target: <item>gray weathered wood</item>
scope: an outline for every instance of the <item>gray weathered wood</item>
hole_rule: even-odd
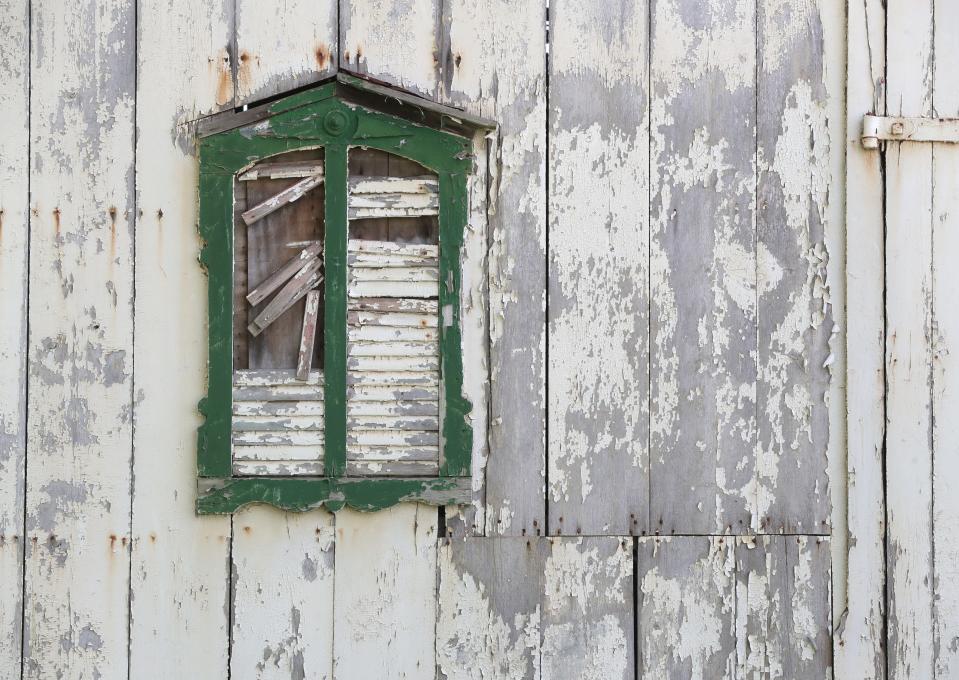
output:
[[[310,416],[324,416],[323,400],[301,401],[242,401],[234,400],[233,405],[234,416],[247,417],[263,417],[282,416],[287,417]]]
[[[324,233],[324,189],[318,188],[281,211],[268,216],[247,229],[248,257],[248,279],[251,285],[265,280],[289,260],[292,254],[283,244],[287,242],[306,240],[322,242]],[[249,368],[295,368],[305,301],[295,303],[288,313],[277,319],[258,336],[249,335]],[[292,180],[261,180],[238,183],[245,187],[250,205],[261,202],[289,185]],[[274,161],[322,160],[322,150],[309,150],[278,156]],[[269,301],[264,301],[248,311],[251,320],[261,313]],[[313,365],[322,366],[320,347]]]
[[[650,508],[651,530],[661,533],[746,533],[750,529],[756,438],[756,269],[754,216],[755,160],[755,4],[748,0],[677,0],[655,4],[651,21],[651,262],[650,374],[651,389]]]
[[[322,262],[319,258],[314,258],[301,268],[277,293],[274,297],[253,320],[247,328],[253,337],[258,335],[308,293],[322,283],[323,277],[321,272]]]
[[[737,648],[735,636],[735,570],[734,539],[730,537],[651,537],[638,539],[636,587],[637,645],[639,680],[685,680],[691,678],[730,680],[737,677],[735,670]]]
[[[829,538],[814,536],[760,536],[738,538],[736,545],[736,586],[738,666],[740,677],[832,678],[831,597]]]
[[[541,679],[546,680],[560,680],[568,678],[623,680],[634,680],[634,639],[633,559],[632,541],[626,537],[595,536],[586,538],[550,538],[550,553],[545,565],[542,619]]]
[[[381,461],[431,461],[435,463],[438,458],[438,447],[426,445],[361,445],[348,442],[347,457],[350,460]]]
[[[0,320],[0,390],[0,573],[6,576],[0,580],[0,668],[20,669],[22,646],[22,626],[25,470],[26,462],[27,370],[28,276],[30,144],[29,125],[30,9],[27,0],[2,0],[0,8],[0,82],[5,83],[0,93],[0,117],[5,123],[0,138],[0,241]]]
[[[245,296],[250,305],[257,305],[264,300],[306,265],[322,255],[322,245],[318,243],[313,243],[302,250],[263,281],[257,284],[255,288]]]
[[[322,415],[275,415],[264,414],[260,415],[248,415],[240,417],[234,417],[232,423],[233,432],[250,431],[286,431],[309,430],[322,430],[324,426],[324,419]]]
[[[250,369],[234,371],[233,380],[234,387],[257,387],[284,386],[303,387],[305,383],[311,385],[323,385],[323,371],[311,371],[307,379],[300,379],[292,369]]]
[[[244,431],[234,432],[232,437],[234,445],[295,445],[299,446],[320,445],[324,443],[323,431],[303,431],[299,430],[287,431],[274,430],[260,431]]]
[[[385,241],[350,239],[348,243],[348,252],[355,254],[369,254],[383,257],[387,256],[406,257],[439,258],[439,249],[437,245],[423,244],[408,244]]]
[[[401,399],[377,401],[373,399],[361,400],[354,399],[348,401],[347,412],[349,417],[360,416],[393,416],[397,415],[408,416],[434,416],[438,414],[438,401],[425,400],[405,401]]]
[[[649,305],[648,136],[647,2],[585,3],[562,1],[551,3],[550,140],[549,384],[550,424],[548,490],[550,533],[640,534],[648,531],[649,493],[648,435],[649,423],[648,311]],[[582,52],[582,42],[605,46],[603,60],[585,60]]]
[[[357,359],[365,357],[377,357],[381,358],[390,357],[434,357],[439,355],[438,342],[390,341],[367,341],[365,342],[351,342],[349,346],[349,355],[351,359]]]
[[[408,281],[356,280],[351,278],[348,288],[348,292],[351,297],[386,297],[409,298],[437,298],[439,290],[437,281]]]
[[[324,453],[322,442],[318,443],[314,442],[307,444],[298,443],[286,444],[267,443],[263,444],[234,444],[234,461],[276,461],[285,462],[322,461]],[[309,433],[315,436],[317,440],[322,440],[322,433]]]
[[[312,290],[307,294],[306,301],[296,374],[297,379],[304,381],[308,380],[311,369],[314,352],[314,346],[317,328],[317,321],[320,297],[321,293],[317,290]]]
[[[828,391],[833,357],[829,343],[835,328],[827,269],[829,255],[826,235],[839,227],[830,223],[829,203],[839,177],[833,177],[833,156],[843,150],[829,135],[830,99],[841,99],[843,91],[832,91],[826,72],[829,57],[837,58],[835,41],[826,43],[820,3],[802,3],[785,11],[774,3],[761,2],[758,6],[757,137],[759,157],[756,218],[757,260],[758,379],[756,388],[758,440],[752,529],[759,532],[820,534],[829,532],[830,488],[827,467],[829,432]]]
[[[439,547],[438,614],[436,637],[437,677],[446,680],[473,678],[504,680],[539,678],[545,565],[549,554],[549,541],[545,539],[514,537],[492,539],[448,539]]]
[[[323,183],[324,175],[318,174],[303,179],[293,184],[274,195],[254,205],[242,213],[242,218],[248,226],[286,206],[302,198],[305,194]]]
[[[131,0],[104,0],[94,4],[35,3],[31,9],[30,185],[32,198],[30,228],[27,463],[23,678],[126,677],[129,636],[130,510],[133,385],[134,167],[136,59],[136,3]],[[174,121],[167,118],[167,145]]]
[[[486,467],[487,533],[509,535],[545,533],[545,387],[546,207],[545,162],[546,151],[545,62],[545,3],[510,3],[499,0],[453,0],[443,5],[444,42],[441,54],[446,101],[499,121],[494,158],[489,170],[492,198],[488,207],[489,221],[490,388],[489,443],[497,462]]]

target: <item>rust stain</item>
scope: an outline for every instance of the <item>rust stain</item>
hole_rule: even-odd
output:
[[[214,63],[217,70],[217,78],[216,101],[218,105],[223,105],[231,101],[233,97],[233,86],[229,54],[226,49],[222,49],[215,60],[210,61]]]
[[[345,50],[344,53],[344,59],[347,63],[350,62],[351,54],[349,50]]]
[[[252,530],[250,526],[244,526],[243,529],[244,533],[248,534],[252,532]]]
[[[253,81],[252,68],[253,57],[245,49],[239,53],[237,73],[237,83],[238,87],[241,92],[249,92]],[[260,61],[257,57],[256,62]]]
[[[4,210],[0,208],[0,242],[2,242],[3,234],[3,220]]]
[[[324,70],[329,66],[331,54],[328,46],[323,43],[319,43],[316,48],[314,53],[318,71],[319,70]]]
[[[59,236],[61,229],[61,223],[60,218],[61,216],[61,212],[59,208],[55,208],[53,211],[54,222],[55,226],[55,233]]]
[[[117,209],[113,206],[111,206],[108,211],[111,223],[110,228],[110,243],[109,260],[112,270],[112,266],[116,252],[117,228],[116,220],[117,214]]]

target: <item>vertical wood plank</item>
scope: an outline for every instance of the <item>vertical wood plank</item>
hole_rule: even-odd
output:
[[[648,530],[649,470],[648,463],[649,405],[648,322],[649,275],[647,63],[647,3],[584,4],[561,1],[551,3],[550,138],[549,362],[547,379],[549,399],[548,488],[550,534],[637,534]],[[591,61],[584,58],[586,45],[604,45],[604,58]]]
[[[932,417],[931,410],[933,335],[931,311],[932,281],[932,144],[888,144],[886,154],[886,253],[886,296],[887,436],[886,440],[888,595],[888,677],[893,680],[934,676],[933,574],[932,515]],[[887,3],[887,22],[892,29],[887,36],[887,71],[889,114],[926,117],[932,114],[933,8],[931,0],[906,2],[897,0]]]
[[[138,61],[136,186],[138,206],[135,239],[136,301],[134,315],[134,353],[137,358],[134,380],[134,458],[131,509],[134,541],[131,572],[130,677],[221,677],[227,674],[230,523],[229,518],[195,516],[197,403],[206,391],[206,278],[196,259],[201,246],[197,229],[197,169],[189,121],[233,104],[228,51],[231,39],[233,6],[229,1],[198,4],[181,0],[140,0],[138,7],[137,55]]]
[[[759,376],[757,381],[758,431],[753,530],[772,533],[827,533],[830,513],[830,492],[827,464],[829,414],[826,401],[830,380],[831,349],[828,343],[834,331],[826,236],[835,226],[830,223],[829,202],[840,197],[832,171],[833,140],[829,136],[829,99],[842,96],[843,81],[827,82],[827,57],[834,56],[826,51],[824,18],[818,2],[786,4],[772,0],[759,2],[758,19],[758,183],[757,187],[758,347]]]
[[[336,70],[338,49],[337,0],[288,0],[269,2],[258,0],[236,0],[236,104],[241,105],[283,93],[294,88],[304,86],[334,74]]]
[[[29,3],[24,0],[0,0],[0,82],[5,83],[0,93],[0,119],[5,121],[0,130],[0,301],[0,373],[4,378],[0,383],[0,632],[0,668],[19,669],[21,660],[22,580],[24,533],[24,481],[26,445],[27,265],[28,256],[29,152]]]
[[[869,0],[863,3],[849,3],[847,48],[846,217],[847,242],[846,261],[847,290],[854,303],[847,306],[847,413],[848,555],[844,574],[837,562],[835,569],[845,585],[846,598],[836,591],[837,611],[847,610],[844,621],[839,620],[835,645],[836,677],[861,677],[865,680],[885,679],[885,645],[883,616],[885,605],[883,450],[884,426],[884,284],[883,183],[880,153],[863,150],[859,143],[863,112],[885,113],[885,3]]]
[[[292,513],[265,507],[255,507],[237,514],[234,519],[232,652],[230,656],[231,678],[265,680],[270,679],[327,680],[332,677],[333,642],[334,524],[332,515],[326,512]]]
[[[439,611],[436,630],[437,677],[447,680],[539,680],[540,674],[541,625],[545,566],[550,544],[546,539],[510,537],[447,540],[439,549]]]
[[[348,70],[363,74],[433,99],[436,95],[439,78],[440,0],[340,0],[340,32],[342,39],[340,50],[341,65]]]
[[[504,0],[454,0],[444,5],[442,62],[453,66],[443,69],[445,100],[499,121],[495,161],[489,168],[493,196],[488,209],[490,234],[489,269],[490,324],[490,458],[486,473],[486,533],[500,535],[545,534],[545,284],[546,280],[545,165],[546,108],[545,103],[545,3],[515,3]]]
[[[736,665],[735,626],[735,560],[733,539],[721,537],[684,537],[652,537],[638,539],[637,553],[636,616],[638,620],[636,649],[639,656],[639,679],[644,680],[684,680],[688,678],[733,679]]]
[[[401,504],[369,516],[349,509],[341,511],[336,516],[336,581],[334,599],[334,677],[343,680],[358,678],[374,678],[411,680],[434,678],[436,662],[434,641],[437,622],[437,516],[435,508],[416,504]]]
[[[650,362],[651,370],[650,529],[663,533],[745,533],[750,527],[756,439],[756,324],[755,183],[755,11],[754,2],[663,0],[654,5],[651,42],[651,275]]]
[[[736,545],[737,677],[747,680],[771,678],[832,678],[832,664],[830,565],[829,540],[823,537],[765,535],[739,538]]]
[[[560,680],[566,678],[579,678],[583,680],[630,680],[634,679],[633,572],[632,540],[624,537],[596,536],[578,539],[549,538],[550,552],[544,568],[544,592],[542,629],[541,676],[544,680]]]
[[[104,0],[87,4],[34,3],[31,17],[31,192],[33,197],[30,250],[27,506],[28,541],[25,569],[25,678],[125,677],[127,673],[133,321],[133,263],[135,55],[135,6],[133,0]]]
[[[959,275],[956,270],[956,256],[959,251],[959,196],[956,189],[959,178],[959,151],[954,144],[935,144],[933,148],[932,268],[933,370],[932,414],[933,480],[933,580],[935,678],[944,680],[959,674],[959,495],[955,491],[959,484],[959,380]],[[937,0],[934,4],[935,17],[933,98],[936,116],[959,117],[959,74],[955,68],[959,60],[959,46],[956,39],[956,28],[959,24],[959,4]]]

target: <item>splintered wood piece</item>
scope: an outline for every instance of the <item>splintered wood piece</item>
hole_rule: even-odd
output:
[[[262,179],[272,179],[305,178],[324,174],[323,161],[311,160],[297,161],[271,163],[260,163],[249,170],[239,175],[238,180],[243,181],[248,181]]]
[[[370,176],[350,177],[349,185],[350,195],[361,195],[386,193],[397,194],[430,194],[439,195],[438,181],[435,177],[425,176],[414,177]]]
[[[323,183],[324,179],[322,173],[305,178],[241,214],[242,218],[248,226],[284,206],[297,200],[310,190]]]
[[[308,243],[298,255],[289,260],[246,296],[249,303],[255,306],[261,302],[304,266],[311,259],[320,255],[322,246],[318,240]]]
[[[318,314],[320,295],[319,291],[314,289],[308,292],[306,300],[296,375],[298,380],[307,380],[311,371]]]
[[[324,279],[319,270],[322,264],[319,258],[315,258],[294,275],[247,328],[252,335],[257,336],[275,320]]]

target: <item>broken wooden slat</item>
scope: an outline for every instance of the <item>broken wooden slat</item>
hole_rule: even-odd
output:
[[[378,416],[438,416],[439,410],[438,402],[434,400],[423,400],[407,401],[398,399],[378,401],[373,399],[358,400],[354,398],[348,401],[347,412],[349,418],[357,417]]]
[[[357,385],[386,385],[397,386],[401,385],[422,386],[439,386],[438,372],[366,372],[350,371],[347,377],[347,384],[352,386]]]
[[[323,183],[325,177],[321,174],[305,178],[243,213],[242,218],[248,226],[288,204],[296,201],[309,191]]]
[[[368,281],[375,282],[431,282],[438,281],[439,275],[438,267],[425,267],[387,268],[353,267],[350,271],[350,282]]]
[[[438,259],[430,257],[399,256],[388,254],[355,253],[348,254],[348,264],[351,268],[358,267],[386,268],[397,267],[414,267],[419,266],[434,267],[438,267]]]
[[[347,330],[349,342],[360,341],[409,342],[430,342],[436,340],[438,334],[436,329],[399,327],[373,326],[349,326]]]
[[[234,431],[232,439],[233,443],[238,446],[249,445],[253,446],[264,445],[284,445],[303,446],[324,445],[324,434],[322,430],[295,431],[267,430],[265,431]]]
[[[233,387],[233,402],[270,401],[322,401],[324,397],[323,387],[319,385],[278,385],[270,386]]]
[[[425,328],[437,328],[437,315],[383,312],[375,312],[355,311],[348,313],[347,322],[352,325],[374,325]]]
[[[350,429],[368,430],[385,429],[429,431],[439,431],[439,418],[433,415],[415,417],[405,416],[400,417],[380,415],[376,416],[357,416],[350,415],[347,424]]]
[[[387,297],[389,298],[375,298],[371,297],[363,298],[356,298],[350,297],[348,301],[348,311],[388,312],[428,314],[436,315],[438,310],[438,301],[429,299],[410,299]]]
[[[325,472],[325,463],[321,460],[301,461],[250,461],[242,460],[233,462],[232,467],[235,476],[278,476],[282,477],[293,476],[323,476]]]
[[[370,357],[432,357],[439,356],[439,347],[437,342],[391,341],[362,341],[358,342],[350,342],[348,352],[349,358]]]
[[[437,445],[426,445],[392,444],[388,445],[376,444],[363,444],[349,443],[347,449],[347,458],[351,460],[384,461],[438,461],[439,449]]]
[[[439,187],[437,178],[432,176],[413,176],[409,177],[391,176],[355,176],[349,178],[349,190],[351,196],[358,195],[391,193],[396,194],[413,194],[438,195]]]
[[[347,459],[346,466],[347,475],[352,476],[432,476],[438,476],[439,464],[434,461],[378,461],[356,460]]]
[[[323,459],[324,451],[322,444],[300,445],[258,444],[234,445],[233,461],[316,461]]]
[[[438,401],[439,391],[436,387],[404,386],[400,387],[376,385],[350,386],[347,391],[348,400],[365,401]]]
[[[405,244],[389,241],[350,239],[348,243],[348,253],[386,253],[396,255],[435,258],[439,258],[439,246],[428,244]]]
[[[280,386],[284,385],[301,387],[305,384],[314,385],[323,385],[323,371],[311,371],[306,380],[300,380],[292,369],[245,369],[234,371],[233,382],[234,387]]]
[[[247,301],[252,305],[257,305],[277,289],[286,281],[294,275],[315,258],[320,256],[322,252],[322,243],[314,242],[306,246],[299,254],[288,261],[246,296]]]
[[[313,357],[320,297],[320,291],[312,290],[307,294],[303,322],[303,326],[296,373],[297,379],[306,381],[309,377]]]
[[[437,298],[439,293],[439,286],[437,281],[412,281],[358,280],[351,276],[348,285],[348,296],[353,297],[372,297],[421,298]]]
[[[249,181],[261,179],[281,179],[308,178],[323,175],[324,165],[322,161],[316,160],[303,160],[299,161],[275,162],[266,162],[257,164],[237,177],[241,181]]]
[[[437,446],[439,442],[438,432],[434,431],[387,430],[385,429],[365,430],[352,429],[347,431],[347,444],[362,446]]]
[[[348,370],[362,372],[370,371],[375,372],[381,371],[434,372],[439,371],[439,356],[416,356],[412,357],[402,356],[388,356],[384,357],[372,356],[349,356],[347,363]]]
[[[293,416],[259,415],[234,416],[232,423],[232,432],[253,431],[287,431],[324,430],[324,419],[322,415],[299,415]]]
[[[274,297],[248,327],[249,332],[254,336],[258,335],[313,288],[324,280],[320,270],[322,263],[320,259],[314,258],[295,275]]]
[[[240,417],[305,417],[324,416],[323,400],[313,401],[239,401],[233,400],[233,415]]]

